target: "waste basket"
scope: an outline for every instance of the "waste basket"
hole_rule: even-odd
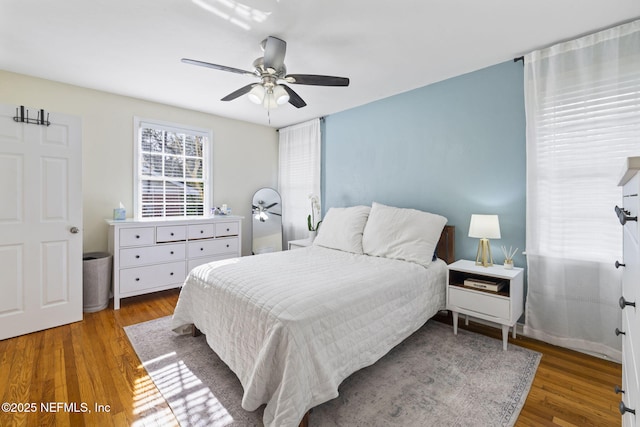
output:
[[[108,306],[111,283],[112,271],[112,258],[111,254],[103,252],[93,252],[83,254],[83,312],[94,312],[102,310]]]

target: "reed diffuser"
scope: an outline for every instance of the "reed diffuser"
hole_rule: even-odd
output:
[[[505,246],[501,246],[501,248],[505,257],[504,266],[505,269],[513,269],[514,265],[513,264],[513,257],[516,253],[518,249],[517,247],[514,251],[511,246],[507,252],[507,250]]]

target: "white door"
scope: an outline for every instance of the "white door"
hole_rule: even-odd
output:
[[[14,122],[17,107],[0,104],[0,340],[77,321],[82,320],[82,243],[81,122],[79,117],[50,113],[50,126]],[[35,110],[31,110],[28,117],[35,118]]]

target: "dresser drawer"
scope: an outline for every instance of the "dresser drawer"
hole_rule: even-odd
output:
[[[124,268],[129,267],[150,264],[168,262],[173,262],[185,259],[186,243],[178,243],[176,244],[166,244],[147,247],[140,247],[120,249],[120,267]]]
[[[215,237],[236,236],[239,234],[239,224],[236,222],[226,222],[222,223],[215,223]]]
[[[133,246],[147,245],[151,245],[155,243],[155,227],[137,227],[135,228],[125,228],[121,229],[119,234],[120,240],[120,247]]]
[[[508,298],[490,295],[486,293],[468,290],[452,286],[449,287],[449,304],[453,306],[483,314],[485,315],[508,320],[510,317],[510,302]]]
[[[188,248],[188,258],[205,257],[226,254],[237,254],[238,250],[238,238],[222,238],[218,239],[204,241],[190,242]]]
[[[159,243],[178,241],[182,241],[186,240],[187,230],[187,226],[164,226],[156,228],[156,242]]]
[[[123,293],[137,292],[168,285],[175,283],[180,284],[184,282],[185,276],[185,261],[177,262],[150,266],[131,268],[120,270],[120,292]]]
[[[210,238],[214,237],[214,223],[206,223],[202,224],[188,225],[188,237],[190,240],[197,239]]]

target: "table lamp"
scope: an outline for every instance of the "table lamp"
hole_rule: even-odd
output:
[[[476,265],[481,265],[485,267],[491,266],[493,265],[493,261],[490,247],[489,238],[496,239],[501,238],[498,215],[484,215],[472,214],[469,229],[469,237],[480,239],[477,252]]]

